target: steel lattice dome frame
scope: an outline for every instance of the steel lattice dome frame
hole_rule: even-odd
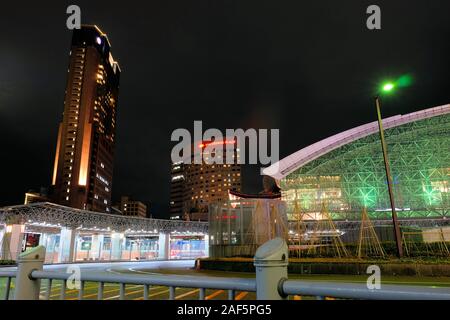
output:
[[[288,212],[292,213],[296,205],[302,212],[318,213],[325,202],[334,219],[358,219],[363,207],[367,207],[372,218],[381,219],[390,218],[390,207],[383,159],[379,137],[378,123],[375,121],[337,134],[300,150],[265,169],[263,173],[281,181],[283,198],[288,204]],[[449,213],[450,175],[450,104],[403,115],[399,115],[383,119],[393,181],[396,206],[400,218],[415,218],[446,217]]]

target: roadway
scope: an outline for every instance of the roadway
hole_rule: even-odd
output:
[[[118,262],[85,263],[59,264],[52,264],[44,265],[44,271],[53,271],[66,272],[69,266],[74,266],[78,267],[83,271],[108,272],[115,272],[113,271],[121,272],[125,270],[129,270],[130,268],[154,270],[167,270],[176,269],[180,270],[193,268],[196,260],[154,260],[156,261]],[[16,270],[16,267],[5,267],[0,270]]]

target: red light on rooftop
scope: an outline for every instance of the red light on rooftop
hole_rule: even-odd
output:
[[[217,141],[205,142],[198,145],[199,148],[203,148],[207,146],[208,145],[221,145],[230,144],[234,144],[237,142],[234,140],[219,140],[221,141]]]

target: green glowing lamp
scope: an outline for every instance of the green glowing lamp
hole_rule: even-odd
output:
[[[393,83],[389,82],[390,83],[385,83],[382,88],[383,92],[390,92],[394,89],[395,85]]]

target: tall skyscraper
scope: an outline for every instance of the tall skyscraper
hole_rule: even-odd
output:
[[[208,204],[216,202],[226,202],[229,198],[229,190],[241,191],[241,165],[237,162],[240,155],[240,151],[237,147],[236,140],[225,140],[221,141],[202,141],[192,146],[192,156],[191,163],[178,163],[172,165],[170,209],[171,219],[181,218],[195,220],[207,220],[208,212]],[[222,155],[223,159],[222,164],[207,164],[209,156],[215,156],[209,154],[205,147],[212,144],[215,146],[215,149],[222,149]],[[194,164],[193,159],[195,154],[201,154],[202,164]],[[232,157],[231,161],[227,161],[227,157]]]
[[[102,212],[110,212],[113,171],[113,162],[115,138],[116,114],[119,87],[120,71],[119,64],[112,58],[110,43],[106,35],[96,26],[84,26],[78,30],[74,30],[72,39],[65,97],[63,119],[59,127],[52,183],[53,194],[52,199],[57,203],[71,207]]]
[[[184,192],[185,180],[184,163],[182,162],[172,163],[171,172],[171,178],[170,201],[170,219],[182,219],[183,215]]]

